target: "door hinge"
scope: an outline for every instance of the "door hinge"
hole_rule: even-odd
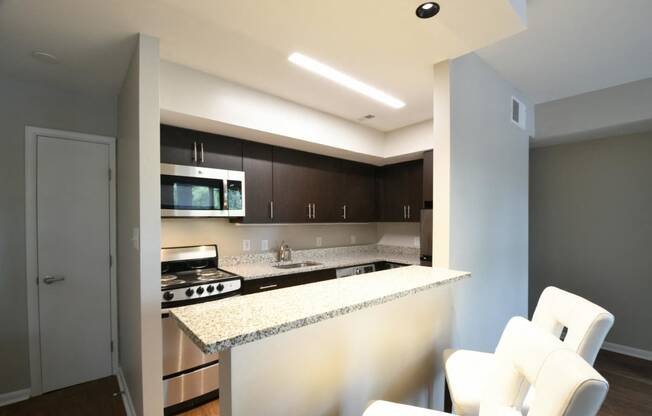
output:
[[[110,182],[112,179],[112,169],[108,169],[108,178]]]
[[[110,351],[113,352],[114,350],[114,344],[112,340],[110,343]]]
[[[110,253],[109,258],[109,263],[110,269],[113,265],[113,263],[112,256]]]
[[[37,287],[39,284],[39,278],[37,275],[36,280]]]

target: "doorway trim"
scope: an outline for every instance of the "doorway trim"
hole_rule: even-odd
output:
[[[111,175],[109,184],[110,218],[110,254],[112,261],[110,269],[110,275],[111,337],[112,341],[111,360],[112,374],[116,374],[118,367],[117,293],[116,229],[116,164],[115,137],[95,135],[68,131],[26,126],[25,131],[25,214],[26,248],[26,270],[25,274],[27,293],[28,333],[30,373],[30,396],[36,396],[42,394],[42,381],[38,292],[37,277],[38,279],[37,221],[37,136],[46,136],[61,139],[105,144],[109,146],[109,161],[110,171],[106,175]]]

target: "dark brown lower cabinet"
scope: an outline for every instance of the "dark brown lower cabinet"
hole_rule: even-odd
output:
[[[243,294],[245,295],[288,287],[312,283],[336,278],[336,273],[335,269],[327,269],[321,270],[286,275],[249,280],[245,280],[243,284]]]

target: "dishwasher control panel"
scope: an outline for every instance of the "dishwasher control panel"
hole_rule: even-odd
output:
[[[365,265],[355,266],[346,268],[336,269],[336,277],[338,278],[351,276],[363,274],[368,273],[375,272],[375,264],[367,264]]]

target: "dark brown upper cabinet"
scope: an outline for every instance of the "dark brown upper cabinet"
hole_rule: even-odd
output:
[[[416,160],[392,165],[388,165],[378,169],[377,174],[377,195],[378,217],[380,221],[387,222],[419,222],[422,205],[423,179],[423,160]]]
[[[196,166],[203,166],[211,168],[242,171],[242,140],[220,135],[207,133],[166,125],[161,125],[160,136],[161,140],[160,153],[161,162],[165,163]]]
[[[269,223],[274,222],[275,218],[273,195],[273,147],[269,145],[254,142],[244,141],[242,144],[242,157],[243,169],[245,173],[246,189],[245,197],[246,205],[246,216],[240,220],[246,223]]]
[[[344,160],[342,160],[340,166],[341,175],[337,195],[339,203],[337,207],[339,217],[338,221],[345,222],[371,222],[376,220],[375,177],[375,166]]]
[[[423,167],[423,207],[431,209],[433,202],[433,151],[432,150],[424,152]]]
[[[275,222],[328,222],[333,221],[337,218],[335,197],[339,183],[338,159],[284,148],[275,147],[273,165],[274,212]]]

